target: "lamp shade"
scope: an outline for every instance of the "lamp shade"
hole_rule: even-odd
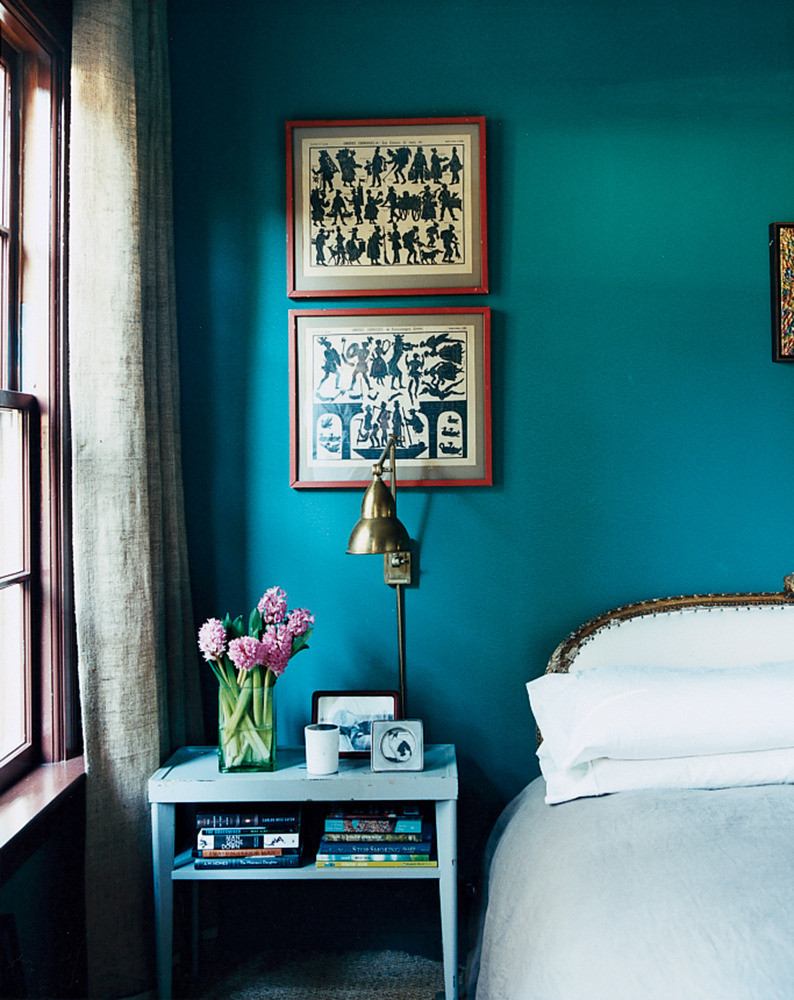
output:
[[[352,531],[347,548],[348,554],[379,554],[406,551],[410,550],[410,539],[405,528],[396,516],[396,503],[393,494],[383,482],[380,475],[376,473],[362,500],[361,517]]]

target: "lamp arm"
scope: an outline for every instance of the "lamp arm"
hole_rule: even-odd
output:
[[[390,488],[395,501],[395,510],[396,508],[396,492],[397,488],[396,467],[396,451],[397,439],[395,435],[391,433],[389,440],[388,449],[389,447],[390,477]]]
[[[373,467],[373,475],[381,476],[383,472],[384,466],[387,456],[389,457],[390,487],[393,496],[396,501],[396,447],[399,439],[392,433],[389,438],[379,458]]]
[[[391,433],[386,444],[372,470],[377,472],[377,474],[382,474],[387,454],[393,463],[397,440],[395,435]]]

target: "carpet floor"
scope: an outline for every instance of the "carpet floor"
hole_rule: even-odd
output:
[[[190,993],[180,991],[181,1000],[375,1000],[434,1000],[444,988],[442,963],[425,957],[410,955],[401,951],[360,951],[356,952],[327,953],[284,952],[263,954],[249,959],[236,969],[212,977],[205,975]]]

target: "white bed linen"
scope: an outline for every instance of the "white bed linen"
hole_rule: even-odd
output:
[[[790,708],[794,701],[794,660],[725,669],[714,665],[687,671],[641,665],[631,667],[607,665],[594,669],[546,674],[526,684],[535,721],[543,735],[544,750],[558,771],[597,759],[651,760],[700,755],[727,754],[794,747],[794,719]]]
[[[626,760],[602,758],[559,772],[544,752],[545,739],[537,752],[546,787],[545,802],[555,804],[575,799],[630,790],[653,789],[709,789],[794,782],[794,748],[649,760]]]
[[[488,875],[487,908],[470,978],[477,978],[476,1000],[791,1000],[794,996],[794,785],[776,785],[709,790],[643,790],[549,806],[544,801],[544,781],[537,778],[505,810]]]

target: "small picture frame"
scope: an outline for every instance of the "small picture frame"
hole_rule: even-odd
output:
[[[366,758],[370,756],[372,745],[372,727],[379,720],[391,724],[401,715],[399,694],[395,691],[314,691],[312,699],[312,723],[330,723],[339,726],[340,734],[339,756],[343,758]]]
[[[371,736],[371,767],[373,771],[423,771],[423,723],[419,720],[406,720],[384,721],[379,720],[372,723]]]
[[[774,362],[794,362],[794,223],[772,223],[770,227],[770,261],[772,304],[772,354]]]

